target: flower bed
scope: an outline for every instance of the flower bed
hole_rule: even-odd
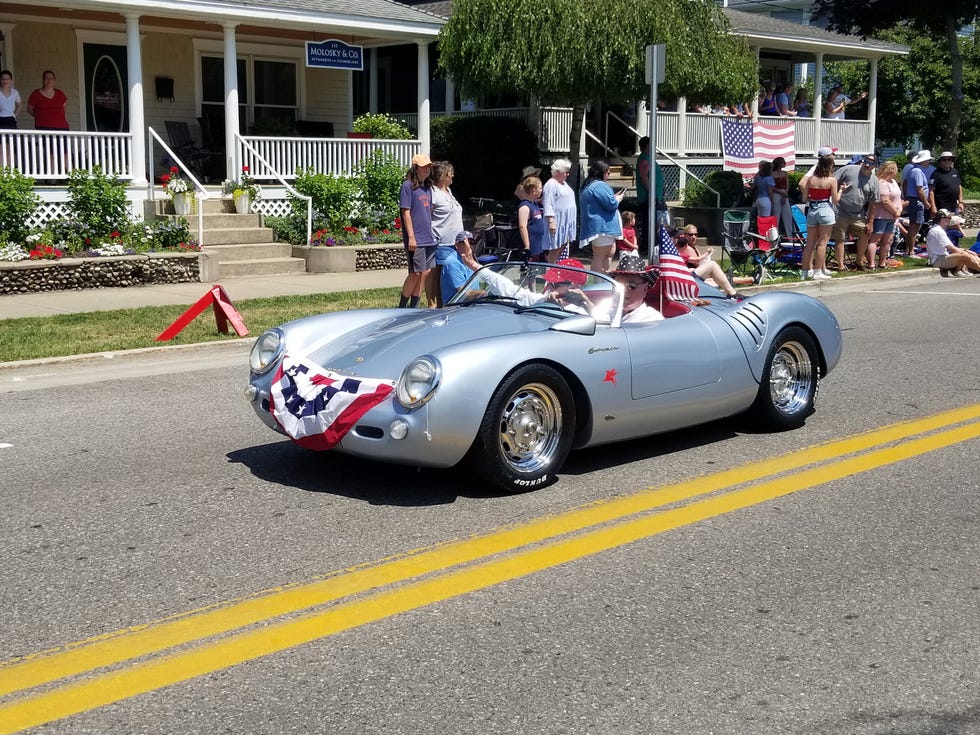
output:
[[[17,262],[0,262],[0,295],[66,290],[135,286],[157,283],[177,283],[200,282],[200,257],[197,252],[189,253],[150,253],[109,257],[87,258],[63,258],[56,260],[24,260]]]

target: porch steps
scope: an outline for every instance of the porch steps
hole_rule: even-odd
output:
[[[610,164],[610,174],[607,183],[615,190],[622,188],[626,188],[626,197],[635,197],[636,193],[633,174],[625,175],[621,164]]]
[[[210,255],[217,265],[212,277],[217,278],[258,275],[280,275],[305,272],[306,264],[304,259],[291,257],[291,246],[287,243],[275,242],[272,230],[262,225],[262,216],[254,213],[242,214],[235,213],[233,202],[216,197],[202,202],[202,251]],[[177,219],[172,203],[168,198],[149,203],[153,216]],[[197,232],[197,214],[186,216],[192,234]]]

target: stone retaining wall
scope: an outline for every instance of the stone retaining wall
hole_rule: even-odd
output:
[[[407,268],[406,250],[402,244],[392,246],[373,246],[369,248],[357,248],[355,271],[365,271]]]
[[[0,295],[50,291],[133,286],[157,283],[177,283],[200,282],[200,255],[196,253],[150,253],[138,255],[90,258],[66,258],[58,260],[34,260],[0,263]]]

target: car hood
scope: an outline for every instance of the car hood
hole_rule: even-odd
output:
[[[532,312],[516,313],[513,308],[497,304],[484,304],[440,309],[392,310],[378,311],[376,319],[353,327],[346,328],[321,346],[309,352],[308,357],[323,368],[345,374],[381,378],[396,378],[410,361],[421,355],[434,354],[444,347],[503,335],[546,330],[561,319]],[[287,351],[295,348],[287,343]]]

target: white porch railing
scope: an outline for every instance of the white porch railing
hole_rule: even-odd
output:
[[[193,194],[197,202],[197,214],[198,244],[203,244],[203,201],[210,198],[206,189],[193,174],[190,169],[158,134],[152,127],[148,127],[147,146],[149,162],[155,160],[154,153],[154,140],[158,143],[167,153],[181,172],[190,179],[194,188]],[[151,176],[148,181],[147,196],[150,201],[155,201],[155,185]]]
[[[238,145],[238,158],[242,166],[248,166],[251,177],[263,181],[278,180],[280,176],[287,179],[295,179],[296,171],[312,168],[319,173],[342,175],[350,175],[359,162],[377,149],[394,156],[407,170],[413,157],[420,149],[419,140],[350,139],[255,136],[242,136],[241,140],[249,145]]]
[[[98,165],[105,174],[131,180],[133,155],[131,134],[125,133],[100,133],[64,131],[0,130],[0,167],[13,168],[34,179],[55,180],[66,180],[70,172],[76,169],[91,170]]]
[[[727,116],[696,113],[658,112],[657,117],[657,148],[674,156],[704,158],[720,158],[722,154],[719,120]],[[813,118],[796,118],[795,123],[795,146],[799,157],[812,157],[820,146],[826,145],[837,148],[840,157],[866,152],[871,148],[869,120],[839,120],[821,119],[819,138],[817,132],[817,120]],[[541,108],[539,131],[539,148],[544,153],[569,155],[568,141],[573,111],[569,108]],[[762,118],[787,122],[787,118]]]

